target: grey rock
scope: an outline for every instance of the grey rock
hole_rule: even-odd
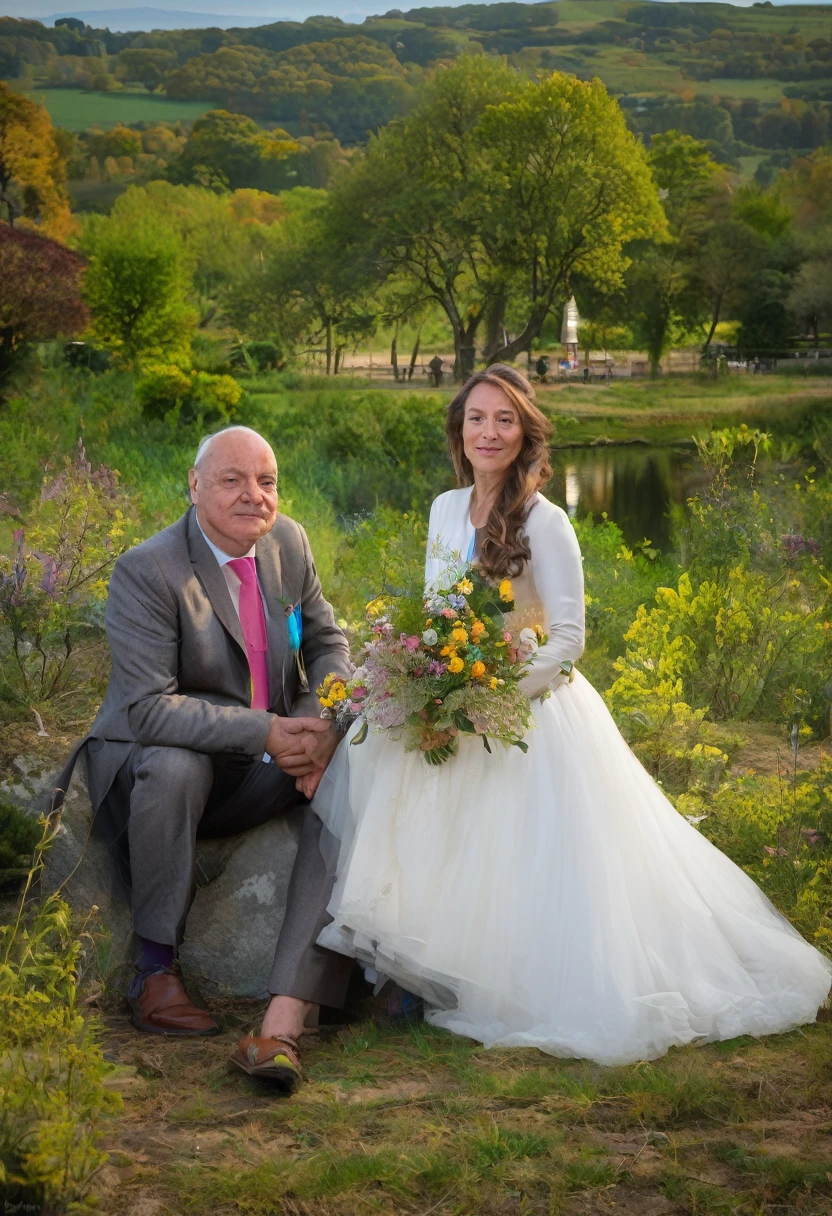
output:
[[[302,812],[296,811],[249,831],[229,838],[199,840],[197,844],[197,892],[188,918],[186,940],[180,952],[185,979],[207,996],[219,994],[253,998],[265,995],[277,937],[283,920],[288,885],[297,848]],[[96,924],[106,937],[99,961],[103,972],[119,977],[130,965],[136,953],[129,908],[119,892],[107,847],[92,833],[93,814],[80,764],[64,803],[60,828],[47,854],[42,885],[49,892],[60,888],[72,907],[84,916],[97,907]],[[0,785],[0,795],[35,818],[47,809],[56,773],[35,756],[20,756],[14,761],[15,777]]]

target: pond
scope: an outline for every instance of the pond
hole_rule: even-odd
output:
[[[547,494],[565,508],[572,518],[590,515],[599,520],[604,512],[621,528],[627,543],[634,544],[647,538],[665,553],[671,548],[671,531],[667,513],[672,503],[684,505],[701,479],[701,466],[695,448],[667,447],[644,444],[625,444],[556,449],[553,453],[553,478]]]

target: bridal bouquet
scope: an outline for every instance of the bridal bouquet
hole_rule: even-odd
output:
[[[428,763],[439,765],[458,752],[460,734],[480,735],[486,750],[491,752],[490,739],[527,750],[523,737],[533,722],[529,700],[518,685],[535,650],[546,638],[539,629],[524,628],[515,638],[504,617],[514,609],[512,584],[507,578],[495,585],[473,567],[461,567],[445,576],[446,585],[427,596],[415,622],[412,610],[380,597],[366,606],[371,633],[364,649],[362,664],[349,681],[329,674],[317,691],[324,713],[344,729],[360,717],[363,724],[351,742],[364,742],[370,726],[393,733],[410,750],[420,749]]]

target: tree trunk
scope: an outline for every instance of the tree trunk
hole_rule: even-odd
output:
[[[539,335],[549,309],[551,299],[541,302],[535,307],[522,331],[514,338],[492,352],[488,359],[489,365],[499,362],[512,362],[523,351],[530,350],[533,342]]]
[[[486,337],[483,356],[488,362],[492,353],[504,345],[504,319],[506,303],[505,295],[501,292],[491,298],[486,314]]]
[[[334,371],[334,375],[338,375],[341,368],[343,359],[344,345],[337,345],[335,351]]]
[[[331,319],[327,318],[326,325],[326,372],[327,376],[332,374],[333,338],[333,329]]]
[[[408,383],[412,380],[419,351],[422,325],[420,324],[416,337],[409,364],[407,376]]]
[[[391,361],[395,382],[398,383],[399,379],[399,373],[397,353],[397,326],[391,342]]]
[[[721,312],[722,294],[720,294],[715,301],[712,316],[710,329],[702,349],[702,355],[706,355],[708,351],[718,323]]]

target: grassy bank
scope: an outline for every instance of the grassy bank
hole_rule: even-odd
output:
[[[597,1216],[716,1216],[823,1216],[832,1200],[832,1158],[828,1143],[828,1110],[832,1097],[832,1022],[764,1041],[745,1038],[707,1047],[676,1049],[659,1062],[612,1069],[521,1050],[490,1050],[420,1024],[398,1029],[370,1020],[309,1044],[305,1056],[310,1082],[288,1102],[228,1070],[225,1058],[239,1032],[256,1013],[229,1006],[221,1038],[205,1042],[142,1041],[119,1019],[113,1019],[107,1049],[122,1062],[126,1110],[108,1144],[113,1156],[99,1180],[102,1208],[113,1216],[141,1213],[275,1216],[363,1216],[367,1214]]]

